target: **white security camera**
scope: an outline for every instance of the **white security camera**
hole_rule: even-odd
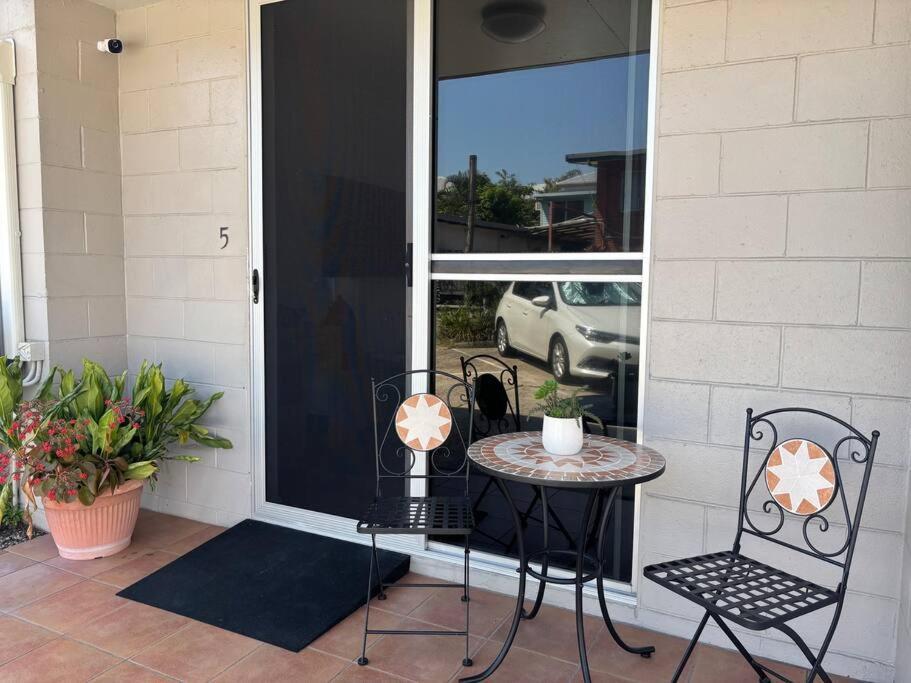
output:
[[[102,52],[117,54],[121,53],[123,50],[123,45],[122,41],[116,38],[108,38],[97,42],[97,49]]]

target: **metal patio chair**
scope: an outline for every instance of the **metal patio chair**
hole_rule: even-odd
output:
[[[811,665],[805,681],[812,682],[818,674],[827,683],[832,680],[821,666],[841,616],[852,561],[879,434],[876,430],[869,438],[844,421],[820,411],[806,408],[781,408],[753,416],[751,408],[747,413],[737,533],[731,550],[650,565],[644,569],[645,577],[706,609],[705,613],[677,668],[673,681],[678,680],[709,618],[719,626],[763,682],[769,683],[768,673],[785,681],[789,680],[754,659],[725,621],[756,632],[774,628],[792,639]],[[840,580],[834,589],[798,577],[740,553],[744,535],[779,545],[835,567]],[[833,605],[835,611],[816,656],[788,622],[796,618]],[[797,417],[803,425],[811,416],[836,433],[831,451],[805,438],[778,439],[782,422]],[[772,441],[756,473],[750,478],[750,448],[764,439],[767,431]],[[845,476],[860,477],[853,513],[845,492]],[[771,523],[758,517],[763,513],[771,516]]]
[[[375,499],[357,525],[357,532],[371,535],[372,552],[368,577],[367,602],[361,657],[356,661],[362,666],[367,664],[366,647],[368,634],[464,636],[465,640],[464,666],[473,666],[469,653],[469,551],[468,538],[475,525],[468,490],[469,465],[467,449],[471,441],[474,407],[474,391],[471,385],[446,371],[414,370],[395,375],[380,382],[372,381],[375,440],[376,482]],[[464,580],[462,584],[440,583],[413,583],[384,586],[379,566],[376,543],[377,534],[400,535],[404,534],[464,536]],[[386,600],[386,588],[451,588],[461,588],[466,620],[464,631],[373,629],[369,627],[370,600],[376,588],[379,600]],[[407,488],[412,480],[457,479],[463,479],[462,493],[456,496],[410,496]],[[414,376],[427,377],[428,393],[409,394],[409,385]],[[435,386],[442,396],[430,393]]]
[[[519,404],[519,392],[518,369],[516,365],[509,366],[500,358],[487,354],[477,354],[467,358],[461,355],[460,362],[464,381],[475,386],[475,407],[473,433],[475,439],[500,434],[522,431],[523,425]],[[561,533],[571,546],[575,548],[575,539],[555,511],[547,505],[546,498],[554,494],[541,487],[532,487],[533,495],[525,510],[519,514],[523,529],[527,528],[529,520],[548,525]],[[480,507],[494,485],[494,478],[486,477],[487,481],[472,505],[477,527],[481,526],[485,513]],[[477,533],[504,547],[505,552],[511,552],[516,542],[516,531],[513,530],[511,540],[505,542],[479,528],[475,528]],[[532,513],[540,501],[543,519],[536,518]],[[492,370],[484,370],[481,362],[491,366]]]

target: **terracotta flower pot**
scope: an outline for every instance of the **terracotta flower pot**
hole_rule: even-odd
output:
[[[91,506],[86,506],[77,500],[69,503],[63,503],[43,498],[44,508],[48,526],[61,557],[74,560],[88,560],[112,555],[128,547],[137,521],[143,484],[142,480],[128,480],[113,493],[108,491],[97,497]]]

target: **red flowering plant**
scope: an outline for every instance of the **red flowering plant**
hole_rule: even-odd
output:
[[[97,421],[88,416],[70,417],[72,405],[60,400],[45,401],[41,399],[21,404],[18,419],[11,425],[12,435],[19,444],[15,466],[6,468],[15,482],[23,477],[22,489],[33,504],[35,496],[45,496],[51,501],[70,502],[77,499],[85,505],[91,505],[98,494],[114,489],[129,479],[146,479],[158,469],[154,461],[129,462],[124,453],[140,427],[143,413],[124,399],[118,402],[106,401],[107,409]]]
[[[24,514],[28,519],[38,497],[64,502],[78,501],[90,506],[98,495],[114,490],[128,480],[156,479],[161,460],[199,461],[197,456],[173,454],[169,448],[173,442],[186,443],[190,440],[212,448],[232,448],[231,441],[213,435],[197,422],[222,395],[217,392],[204,402],[188,398],[193,390],[185,381],[178,380],[167,390],[160,365],[143,364],[136,378],[133,399],[124,396],[126,372],[111,380],[101,365],[85,360],[81,377],[77,380],[73,372],[54,368],[32,401],[22,402],[20,363],[0,356],[0,517],[5,504],[9,501],[13,484],[18,482],[29,502]],[[61,380],[54,385],[58,372]]]

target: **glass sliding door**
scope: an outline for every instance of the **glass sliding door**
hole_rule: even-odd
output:
[[[603,422],[606,435],[634,441],[637,437],[643,253],[646,249],[644,219],[648,121],[650,0],[495,2],[435,0],[434,219],[432,229],[432,363],[461,377],[465,363],[476,356],[475,372],[499,377],[502,364],[516,369],[517,387],[504,386],[522,429],[540,429],[541,417],[533,413],[535,388],[554,378],[565,392],[578,391]],[[470,539],[474,548],[507,555],[517,552],[510,513],[497,491],[481,474],[471,480],[479,529]],[[614,563],[606,569],[612,579],[630,582],[635,494],[629,489],[617,509],[609,537]],[[571,491],[554,495],[550,528],[553,548],[571,547],[585,500]],[[515,485],[513,494],[524,508],[526,545],[533,552],[543,543],[540,508],[534,489]],[[475,406],[483,420],[485,408],[499,415],[503,393],[495,388]],[[507,430],[515,429],[514,422],[500,420]],[[482,431],[498,423],[495,416]]]
[[[406,168],[408,36],[406,0],[287,0],[259,7],[261,26],[263,281],[265,456],[265,501],[345,517],[356,517],[374,494],[373,435],[369,381],[403,371],[406,360]]]

